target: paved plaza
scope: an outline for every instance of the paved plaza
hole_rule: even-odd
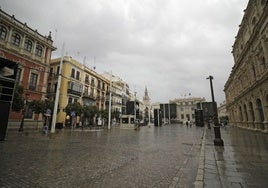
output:
[[[36,131],[26,131],[22,134],[15,131],[10,131],[6,141],[0,144],[0,170],[0,183],[1,187],[170,187],[194,187],[194,183],[197,171],[200,149],[200,143],[203,132],[203,128],[194,127],[190,128],[180,125],[170,125],[161,127],[147,126],[141,127],[140,131],[128,130],[123,130],[118,128],[114,128],[110,130],[105,129],[91,130],[62,130],[51,138]]]
[[[150,187],[167,187],[171,188],[180,187],[204,187],[208,188],[221,187],[268,187],[268,134],[246,130],[235,127],[222,127],[221,132],[225,147],[215,147],[213,143],[215,131],[200,127],[188,127],[180,125],[167,125],[162,127],[144,126],[139,131],[129,130],[123,130],[118,128],[89,130],[71,129],[62,130],[52,136],[47,136],[36,130],[31,130],[20,133],[14,130],[9,131],[6,142],[0,142],[0,187],[79,187]]]

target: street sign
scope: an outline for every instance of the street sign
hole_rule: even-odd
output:
[[[72,111],[71,114],[72,117],[76,116],[76,112],[74,111]]]
[[[45,114],[43,115],[47,116],[51,116],[52,111],[49,109],[47,109]]]

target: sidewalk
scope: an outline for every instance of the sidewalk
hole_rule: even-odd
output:
[[[214,141],[214,132],[213,128],[210,130],[205,127],[203,143],[202,145],[204,148],[204,168],[203,187],[209,188],[220,187],[225,188],[233,187],[237,188],[244,187],[268,187],[268,134],[246,130],[236,127],[228,127],[221,127],[221,135],[224,142],[224,147],[214,146],[213,139]]]

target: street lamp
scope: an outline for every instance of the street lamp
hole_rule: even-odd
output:
[[[214,115],[213,114],[214,130],[215,135],[214,144],[216,146],[224,146],[223,140],[221,138],[220,128],[219,126],[218,119],[217,106],[215,102],[213,88],[212,79],[213,81],[213,76],[210,75],[207,79],[208,79],[210,80],[210,84],[212,100]]]
[[[29,95],[27,92],[25,96],[27,97],[25,99],[23,108],[22,113],[22,117],[19,130],[17,131],[22,132],[24,131],[24,122],[26,107],[28,102],[29,96]]]
[[[110,81],[109,96],[109,110],[108,114],[109,112],[108,117],[108,129],[112,128],[111,127],[111,104],[112,100],[111,102],[112,98],[112,93],[111,88],[112,90],[112,85],[113,81],[112,83],[111,79],[110,77]]]

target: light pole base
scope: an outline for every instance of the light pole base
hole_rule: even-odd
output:
[[[221,137],[220,128],[219,126],[214,126],[214,131],[215,135],[214,144],[216,146],[224,146],[224,143]]]
[[[224,143],[222,139],[220,138],[215,138],[214,141],[214,146],[224,146]]]

